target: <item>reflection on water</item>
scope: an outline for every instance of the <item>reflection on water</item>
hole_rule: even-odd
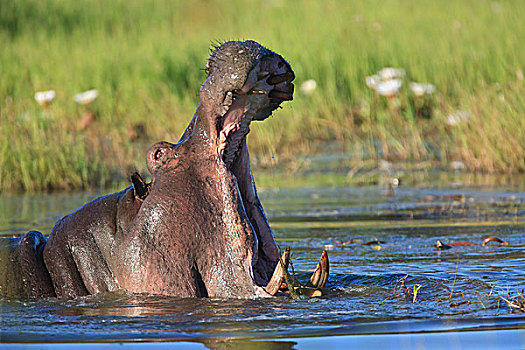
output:
[[[446,346],[444,338],[454,342],[452,334],[458,335],[457,343],[462,345],[470,333],[477,333],[468,344],[479,344],[484,337],[500,345],[505,332],[510,332],[516,348],[525,345],[523,313],[513,312],[500,297],[515,294],[525,287],[525,194],[507,189],[477,189],[432,190],[417,188],[399,188],[392,197],[384,188],[310,188],[260,191],[279,246],[291,246],[294,269],[298,279],[304,281],[315,266],[323,249],[329,251],[331,276],[323,297],[293,301],[288,299],[254,300],[188,299],[113,293],[69,300],[3,301],[0,321],[2,342],[153,340],[200,342],[192,345],[219,348],[226,345],[291,348],[295,343],[307,347],[330,341],[354,342],[357,346],[371,334],[381,335],[387,344],[401,344],[402,339],[390,335],[409,332],[418,335],[427,346],[429,341]],[[0,234],[7,238],[35,228],[48,234],[55,221],[98,195],[91,193],[76,194],[14,195],[0,197]],[[436,250],[437,239],[444,243],[471,242],[476,245],[455,246],[446,250]],[[498,237],[510,244],[505,246],[498,244],[480,245],[486,237]],[[438,343],[431,335],[462,330],[448,334]],[[415,336],[408,343],[415,345],[419,337]],[[319,336],[323,338],[301,338],[305,336]],[[257,345],[245,338],[258,340]],[[262,339],[274,339],[269,344]]]

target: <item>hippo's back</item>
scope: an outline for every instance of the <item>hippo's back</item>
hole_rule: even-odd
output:
[[[50,277],[43,260],[43,252],[46,241],[46,237],[41,233],[37,231],[29,231],[23,238],[4,238],[0,239],[0,296],[7,298],[39,298],[55,296],[55,294]]]
[[[116,226],[116,220],[117,206],[122,192],[118,192],[99,198],[87,203],[76,211],[60,219],[53,228],[44,252],[44,258],[45,264],[51,276],[57,296],[62,297],[74,297],[114,290],[118,288],[117,284],[109,267],[106,260],[106,255],[110,250],[113,244]]]

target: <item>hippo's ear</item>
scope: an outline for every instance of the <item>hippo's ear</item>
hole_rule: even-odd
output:
[[[177,145],[165,141],[161,141],[156,143],[149,149],[146,157],[146,161],[148,169],[152,175],[157,170],[162,167],[169,167],[169,161],[179,157],[176,152]]]
[[[147,197],[148,191],[148,186],[142,178],[138,172],[134,172],[131,176],[131,180],[135,195],[141,199],[143,199]]]

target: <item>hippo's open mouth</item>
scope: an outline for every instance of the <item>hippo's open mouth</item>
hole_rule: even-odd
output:
[[[266,119],[282,102],[293,99],[293,71],[284,58],[253,41],[227,42],[214,49],[207,64],[208,75],[200,90],[200,101],[193,118],[178,143],[158,142],[149,149],[145,161],[153,179],[147,184],[138,174],[131,175],[132,186],[113,194],[95,199],[57,222],[46,244],[43,234],[31,231],[6,254],[0,254],[0,263],[8,263],[0,275],[0,296],[10,295],[74,297],[122,289],[129,292],[188,297],[252,297],[273,295],[287,287],[292,295],[297,287],[287,276],[288,248],[281,257],[258,196],[251,171],[246,139],[251,121]],[[315,288],[322,288],[328,277],[328,256],[324,253],[308,284]]]
[[[161,191],[163,196],[177,189],[178,193],[190,193],[194,201],[185,202],[185,206],[196,205],[195,211],[209,213],[196,222],[188,232],[193,236],[199,232],[214,232],[214,236],[203,235],[203,240],[214,242],[210,250],[229,261],[207,261],[207,255],[199,255],[196,269],[202,274],[203,288],[198,294],[212,296],[250,295],[245,288],[251,289],[258,295],[273,295],[278,292],[286,272],[286,255],[283,261],[258,196],[251,170],[246,138],[252,121],[265,119],[284,102],[293,99],[295,73],[286,60],[281,56],[253,41],[242,42],[234,41],[225,43],[215,48],[206,64],[208,75],[200,90],[200,102],[194,117],[177,145],[160,143],[152,147],[148,153],[148,169],[161,181],[169,183],[168,179],[161,180],[161,168],[172,169],[182,173],[187,170],[189,175],[183,175],[175,182]],[[315,287],[321,286],[326,282],[327,266],[325,262],[313,278]],[[207,224],[211,227],[207,230],[202,227]],[[180,212],[186,212],[187,208],[180,208]],[[220,284],[228,280],[228,285]],[[237,287],[232,290],[232,282]],[[215,266],[210,271],[209,265]],[[232,249],[238,253],[231,253]]]
[[[246,143],[246,137],[250,130],[250,125],[253,120],[264,120],[285,101],[293,100],[294,85],[292,83],[296,75],[284,58],[254,42],[246,42],[231,42],[222,45],[212,53],[207,63],[208,77],[214,80],[205,82],[206,89],[219,79],[223,89],[216,91],[215,98],[217,116],[215,122],[217,133],[216,149],[219,157],[231,174],[235,177],[244,209],[256,236],[256,244],[254,248],[252,264],[255,282],[260,286],[266,286],[272,276],[279,258],[279,253],[265,215],[257,196],[250,168],[250,163]]]
[[[261,58],[250,71],[242,88],[231,91],[227,91],[224,97],[222,114],[217,123],[219,139],[218,150],[220,156],[229,169],[237,157],[244,140],[249,131],[250,123],[254,120],[265,120],[284,101],[293,99],[294,86],[292,82],[295,76],[289,65],[281,56],[269,54]]]
[[[286,275],[287,254],[281,256],[257,193],[251,170],[246,138],[252,121],[265,119],[285,101],[293,99],[295,73],[283,57],[253,41],[242,42],[234,41],[225,43],[215,48],[206,64],[208,75],[200,90],[200,103],[192,120],[177,145],[162,143],[153,146],[148,153],[148,168],[159,182],[164,184],[164,190],[157,190],[163,196],[174,191],[186,194],[180,198],[181,202],[172,203],[172,211],[187,212],[187,206],[194,206],[194,214],[177,224],[190,229],[180,231],[191,235],[192,240],[206,245],[211,252],[207,254],[199,254],[195,261],[197,281],[201,280],[198,294],[203,296],[276,295]],[[313,287],[323,287],[328,275],[328,261],[325,253],[311,280]],[[162,177],[163,169],[171,169],[181,173],[176,181],[170,182],[175,173],[167,172],[167,179]],[[217,254],[221,257],[210,261],[209,257]],[[168,195],[166,202],[171,201]]]

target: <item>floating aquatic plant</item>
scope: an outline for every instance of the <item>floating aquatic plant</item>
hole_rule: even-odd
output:
[[[500,296],[500,297],[511,309],[516,311],[525,312],[525,299],[523,291],[523,289],[519,294],[515,296],[512,296],[508,293],[507,298]]]

